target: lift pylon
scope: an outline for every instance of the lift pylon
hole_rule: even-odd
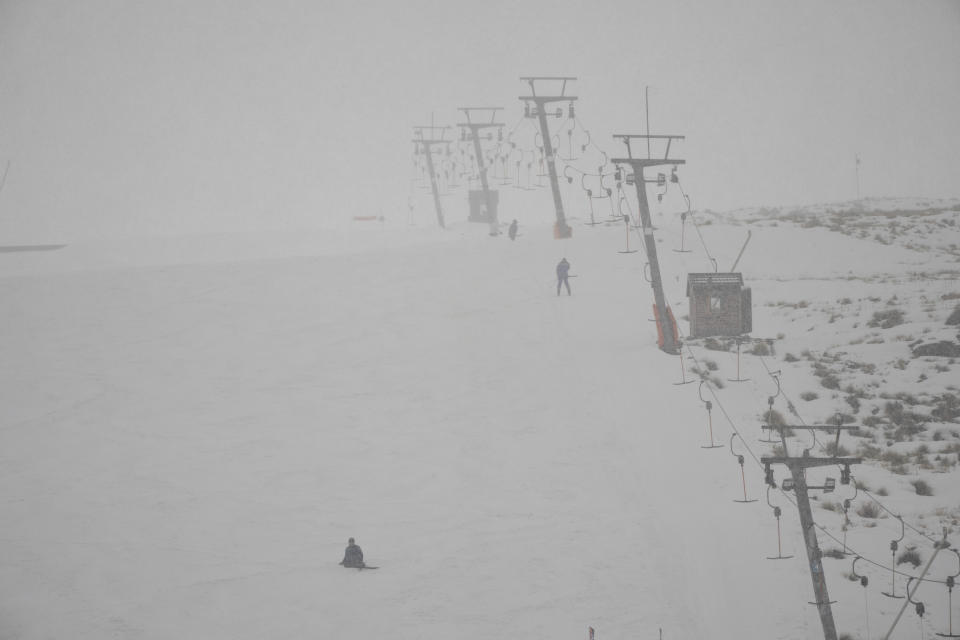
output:
[[[480,131],[485,128],[496,127],[504,127],[503,123],[495,122],[497,111],[503,111],[503,107],[462,107],[458,109],[464,113],[466,121],[457,125],[470,130],[473,143],[476,162],[481,184],[486,211],[486,220],[490,225],[490,235],[498,235],[499,231],[498,224],[498,202],[494,200],[493,192],[489,188],[487,173],[487,168],[485,164],[480,142]],[[481,118],[485,115],[489,114],[489,122],[475,120],[472,115]]]
[[[622,141],[626,145],[627,158],[612,158],[614,165],[629,165],[633,172],[633,182],[636,188],[639,205],[639,212],[646,250],[650,268],[650,279],[653,289],[657,313],[657,321],[662,330],[663,339],[661,348],[665,353],[675,354],[678,349],[677,340],[673,338],[675,325],[665,300],[655,240],[646,189],[646,182],[656,182],[656,179],[648,180],[644,177],[644,170],[649,167],[685,164],[685,160],[670,157],[670,147],[674,140],[683,140],[685,136],[673,135],[640,135],[614,134],[614,138]],[[666,140],[666,151],[662,158],[650,157],[649,146],[650,140]],[[631,144],[637,140],[647,141],[648,153],[646,158],[635,158]]]
[[[546,105],[553,102],[568,102],[571,108],[577,97],[565,94],[568,81],[575,81],[576,77],[521,77],[520,81],[526,81],[530,87],[531,95],[518,97],[525,102],[525,116],[538,119],[547,165],[556,212],[555,238],[568,238],[572,236],[572,229],[567,223],[565,218],[554,157],[555,153],[546,117],[547,116]],[[536,89],[536,82],[561,82],[559,94],[551,95],[538,95]],[[557,109],[557,114],[562,115],[562,109]]]
[[[784,456],[762,457],[760,461],[764,465],[768,484],[774,486],[771,464],[784,464],[790,472],[791,477],[781,485],[782,490],[794,490],[809,563],[810,573],[816,600],[812,604],[817,606],[823,629],[825,640],[838,640],[822,564],[822,552],[819,548],[812,511],[808,494],[808,489],[820,489],[826,492],[833,491],[836,481],[829,477],[822,486],[807,485],[806,470],[815,467],[839,465],[843,467],[841,483],[849,482],[849,466],[863,462],[861,458],[831,457],[811,457],[808,450],[800,457],[787,456],[785,431],[789,429],[814,429],[838,432],[852,427],[830,426],[799,426],[777,425],[783,445]]]
[[[450,127],[429,125],[430,126],[414,126],[414,142],[417,146],[417,152],[422,153],[426,158],[438,223],[441,228],[445,228],[445,221],[439,195],[439,191],[435,167],[433,160],[436,145],[442,145],[449,146],[452,140],[446,140],[446,134]]]

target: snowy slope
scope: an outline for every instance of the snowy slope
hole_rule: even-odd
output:
[[[589,625],[603,638],[753,637],[806,638],[821,635],[795,512],[783,497],[783,550],[794,559],[776,563],[776,523],[766,503],[761,471],[747,455],[747,493],[760,501],[743,506],[740,467],[726,448],[707,450],[708,419],[694,384],[679,386],[680,361],[657,350],[642,253],[622,254],[623,226],[577,227],[571,240],[558,241],[529,213],[518,241],[488,237],[482,225],[354,227],[326,235],[117,242],[4,262],[0,383],[0,513],[4,542],[0,565],[0,638],[295,638],[326,636],[349,638],[583,638]],[[764,303],[784,299],[830,303],[850,292],[848,272],[907,273],[925,264],[917,252],[813,228],[757,226],[741,267],[754,289],[756,336],[786,335],[778,352],[828,348],[835,335],[831,327]],[[745,382],[714,390],[730,420],[713,411],[715,440],[729,445],[732,423],[759,457],[760,416],[774,387],[757,356],[742,357]],[[710,270],[702,251],[677,255],[680,228],[676,216],[656,216],[668,296],[678,318],[685,314],[683,273]],[[864,637],[863,591],[842,577],[850,563],[825,561],[839,629]],[[719,222],[701,229],[724,269],[735,259],[747,227]],[[378,571],[358,572],[337,566],[348,536],[354,536]],[[955,470],[933,498],[911,516],[959,506]],[[574,296],[554,296],[553,266],[563,254],[572,262]],[[856,539],[883,561],[893,524],[888,520]],[[709,352],[696,344],[694,354],[719,362],[719,378],[735,377],[734,354]],[[896,610],[873,590],[871,636]],[[796,396],[803,384],[776,357],[765,364],[784,369],[783,386]],[[947,612],[931,590],[927,605],[941,623]],[[839,535],[838,516],[818,513],[817,518]],[[915,503],[894,493],[904,514]]]

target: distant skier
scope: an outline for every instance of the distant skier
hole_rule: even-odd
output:
[[[363,554],[361,548],[355,544],[355,540],[351,537],[348,541],[348,545],[345,551],[344,557],[340,564],[348,568],[363,568],[366,566],[363,559]]]
[[[570,286],[568,281],[570,265],[564,256],[558,264],[556,268],[557,280],[558,278],[557,287],[557,294],[559,297],[561,290],[561,286],[565,284],[569,296],[571,293]]]
[[[510,225],[508,231],[509,238],[514,241],[517,234],[518,224],[515,218]]]

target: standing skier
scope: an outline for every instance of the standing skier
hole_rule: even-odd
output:
[[[509,238],[514,241],[517,234],[518,224],[515,218],[510,225],[508,231]]]
[[[363,554],[361,548],[355,544],[355,540],[351,537],[348,541],[348,545],[345,551],[344,557],[340,564],[348,568],[363,568],[366,566],[363,560]]]
[[[565,284],[569,296],[571,293],[570,286],[568,281],[570,265],[564,256],[558,264],[556,268],[557,280],[558,278],[557,287],[557,294],[559,297],[561,290],[561,286]]]

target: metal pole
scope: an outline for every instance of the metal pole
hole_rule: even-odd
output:
[[[647,145],[647,159],[651,159],[650,144],[650,140],[649,136],[650,132],[649,115],[649,86],[645,86],[645,111],[646,125]]]
[[[566,223],[556,169],[553,148],[545,112],[545,101],[536,100],[537,112],[547,163],[552,193],[555,205],[557,222],[557,237],[562,238],[572,237],[572,228]]]
[[[816,600],[816,604],[823,628],[825,640],[837,640],[837,635],[822,565],[822,554],[818,545],[814,522],[806,485],[804,469],[800,464],[788,464],[795,484],[795,492],[809,564],[812,583]]]
[[[487,167],[485,166],[479,137],[479,126],[470,126],[471,129],[478,170],[485,201],[487,213],[490,223],[491,235],[496,235],[498,227],[497,222],[497,212],[493,205],[487,177]]]
[[[656,245],[646,192],[646,185],[642,166],[638,164],[633,164],[634,180],[637,193],[643,234],[651,275],[652,286],[657,310],[658,320],[661,327],[664,341],[662,350],[673,355],[678,351],[673,335],[673,326],[668,313],[663,290]]]
[[[861,199],[860,198],[860,190],[859,173],[860,159],[859,154],[855,154],[855,164],[856,184],[857,200]]]
[[[431,185],[438,223],[441,228],[445,228],[445,224],[435,171],[430,143],[422,142],[423,148],[427,159],[428,169],[430,177]]]

